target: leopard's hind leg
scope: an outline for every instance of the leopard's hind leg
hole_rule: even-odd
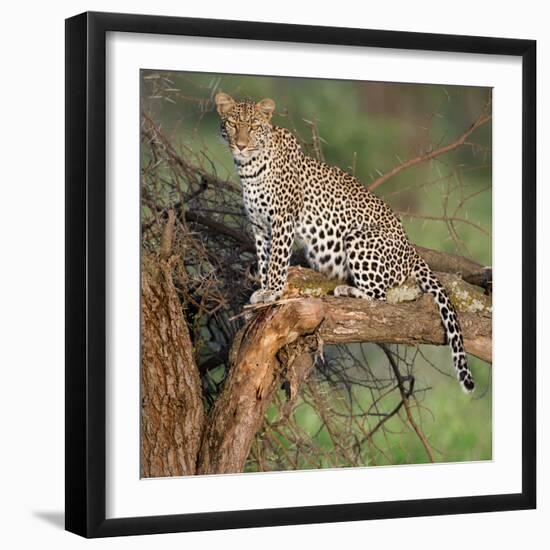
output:
[[[384,300],[386,296],[386,290],[390,285],[390,273],[388,269],[386,254],[387,242],[383,230],[376,228],[360,229],[351,232],[343,238],[346,255],[346,264],[348,277],[352,285],[341,285],[335,288],[334,295],[360,298],[370,300]]]

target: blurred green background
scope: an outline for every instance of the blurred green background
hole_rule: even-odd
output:
[[[238,182],[229,150],[219,137],[219,120],[213,108],[213,97],[220,89],[238,99],[248,97],[258,100],[269,97],[275,100],[277,107],[273,120],[274,124],[289,128],[306,144],[312,144],[312,125],[318,129],[325,161],[351,172],[366,185],[405,160],[441,147],[460,137],[483,112],[490,112],[491,90],[486,88],[370,82],[149,71],[141,73],[142,108],[150,113],[175,145],[207,158],[207,163],[218,177]],[[451,152],[407,170],[375,189],[400,215],[411,241],[422,246],[460,254],[485,265],[492,265],[491,231],[492,225],[491,123],[475,131],[462,146]],[[414,366],[417,385],[432,388],[422,393],[414,410],[439,461],[487,460],[492,458],[492,411],[491,366],[471,356],[469,361],[477,382],[477,389],[473,397],[462,393],[453,374],[450,353],[447,347],[421,346],[426,360],[419,358]],[[368,450],[363,463],[421,463],[427,460],[426,453],[415,433],[405,427],[401,418],[395,417],[388,422],[385,431],[374,436],[386,440],[377,442],[392,451],[386,456]],[[295,411],[296,421],[321,445],[331,445],[330,437],[318,429],[320,421],[313,408],[302,402]],[[380,354],[374,346],[366,345],[365,349],[374,364]],[[278,412],[272,409],[269,414],[275,419]],[[372,399],[366,392],[363,399]]]

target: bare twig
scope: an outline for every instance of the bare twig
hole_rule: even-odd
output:
[[[409,402],[410,392],[405,389],[403,378],[399,370],[399,368],[392,353],[386,345],[380,345],[386,355],[397,380],[401,397],[407,416],[409,423],[418,436],[424,447],[429,458],[430,462],[434,462],[434,456],[430,445],[425,435],[414,419],[411,411]]]
[[[464,144],[469,136],[477,129],[491,120],[491,116],[483,114],[457,139],[448,145],[407,160],[381,176],[368,185],[369,190],[374,190],[383,184],[388,180],[405,170],[426,161],[431,160],[455,149]]]

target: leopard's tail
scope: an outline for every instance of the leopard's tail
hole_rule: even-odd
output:
[[[466,393],[472,392],[476,386],[467,364],[467,359],[464,347],[463,338],[457,314],[444,287],[425,261],[419,256],[417,256],[412,272],[422,291],[430,294],[434,297],[435,301],[438,306],[447,337],[448,342],[452,352],[453,362],[459,382]]]

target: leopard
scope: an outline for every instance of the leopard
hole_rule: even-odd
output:
[[[400,220],[387,203],[371,191],[349,172],[306,154],[295,135],[288,129],[274,124],[272,119],[277,105],[273,99],[267,98],[257,101],[248,98],[237,100],[221,90],[213,98],[220,121],[220,136],[229,147],[242,188],[244,208],[253,233],[256,252],[259,288],[253,292],[249,300],[251,304],[268,304],[281,299],[295,242],[303,248],[309,267],[339,282],[333,292],[334,296],[372,300],[385,300],[388,289],[402,284],[411,276],[422,292],[432,295],[437,306],[451,352],[457,378],[466,394],[474,391],[475,383],[468,365],[462,333],[457,313],[442,283],[408,238]]]

